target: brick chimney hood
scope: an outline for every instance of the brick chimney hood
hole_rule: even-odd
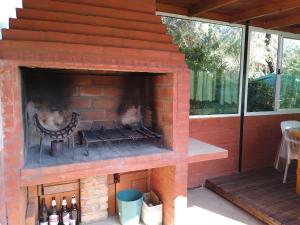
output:
[[[172,43],[172,37],[166,34],[166,27],[162,23],[160,17],[155,15],[155,0],[129,0],[123,1],[113,0],[23,0],[23,9],[17,9],[17,19],[10,19],[9,29],[2,29],[3,39],[0,43],[0,59],[7,60],[31,61],[32,66],[41,66],[40,62],[54,62],[64,63],[65,67],[73,67],[78,62],[82,66],[86,64],[93,64],[100,68],[104,65],[106,69],[117,70],[146,70],[156,70],[160,68],[161,72],[169,72],[170,68],[184,69],[188,68],[184,62],[184,55],[180,53],[177,46]]]

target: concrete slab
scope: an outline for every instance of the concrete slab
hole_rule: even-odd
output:
[[[189,163],[193,163],[197,162],[206,161],[210,160],[223,159],[228,157],[228,150],[219,147],[190,137],[189,140],[189,150],[188,148]]]
[[[197,189],[188,191],[188,199],[187,220],[184,225],[264,225],[264,224],[244,211],[209,190],[204,188]],[[110,218],[98,224],[99,225],[120,225],[118,217],[110,217]]]
[[[197,189],[188,191],[188,209],[187,216],[188,220],[186,224],[191,225],[253,225],[263,225],[263,223],[241,209],[209,190],[204,188]]]

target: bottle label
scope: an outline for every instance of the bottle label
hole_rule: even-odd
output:
[[[67,214],[63,216],[63,225],[70,225],[70,215],[68,212]]]
[[[49,218],[49,224],[52,225],[58,225],[59,221],[59,216],[57,215],[50,215]]]
[[[39,225],[48,225],[48,222],[40,222]]]
[[[70,225],[76,225],[76,220],[74,219],[70,219]]]

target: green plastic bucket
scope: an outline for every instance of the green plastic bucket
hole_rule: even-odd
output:
[[[120,221],[122,225],[138,225],[140,221],[141,210],[142,206],[143,198],[143,193],[139,191],[132,189],[126,189],[128,190],[124,190],[117,193],[117,197],[118,211]]]

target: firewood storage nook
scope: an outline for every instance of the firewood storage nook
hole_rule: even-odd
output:
[[[114,212],[115,191],[128,187],[134,187],[146,191],[150,189],[157,193],[163,202],[163,216],[164,224],[172,224],[180,218],[180,214],[186,206],[189,91],[189,71],[184,61],[184,56],[172,42],[171,36],[166,35],[166,28],[161,22],[161,18],[155,15],[155,1],[149,0],[143,1],[143,7],[139,0],[127,0],[120,5],[118,1],[48,0],[23,0],[23,9],[17,9],[17,19],[10,20],[10,28],[3,31],[3,38],[0,42],[2,106],[3,130],[5,139],[3,151],[5,178],[8,225],[22,225],[36,220],[39,197],[47,195],[48,205],[51,194],[59,198],[66,192],[67,198],[73,194],[80,196],[79,203],[82,213],[81,217],[83,224],[106,218],[109,211]],[[73,135],[53,140],[43,140],[40,160],[39,152],[40,136],[33,118],[36,113],[40,123],[49,130],[59,131],[67,127],[73,112],[78,113],[78,125]],[[97,196],[99,207],[104,210],[90,214],[91,195],[98,189],[105,190]],[[110,132],[112,128],[124,139],[113,142]],[[120,180],[119,188],[115,187]]]

